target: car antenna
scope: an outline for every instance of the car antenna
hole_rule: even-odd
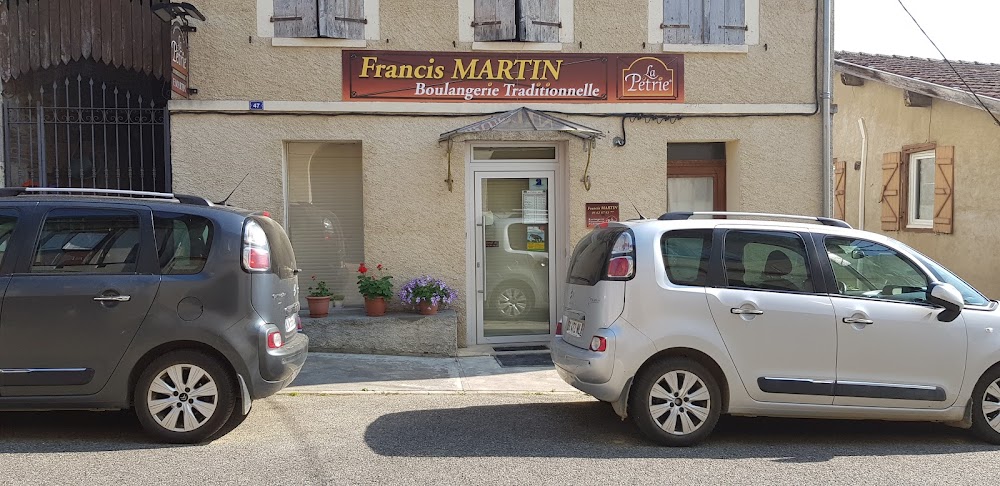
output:
[[[631,204],[638,215],[640,220],[645,219],[646,219],[641,213],[633,202],[630,199],[630,204]]]
[[[250,172],[248,172],[244,177],[229,194],[225,199],[220,202],[214,204],[221,205],[226,205],[226,204],[228,200],[236,191],[250,174]]]

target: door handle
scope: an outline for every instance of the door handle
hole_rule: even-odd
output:
[[[731,313],[738,315],[760,315],[764,314],[764,311],[755,309],[731,308]]]
[[[100,302],[126,302],[130,301],[131,297],[127,295],[119,295],[117,296],[110,296],[94,297],[93,300]]]
[[[849,324],[853,324],[870,325],[874,323],[873,320],[861,318],[845,317],[842,322]]]

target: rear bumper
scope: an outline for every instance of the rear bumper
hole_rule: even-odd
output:
[[[556,371],[562,379],[572,386],[603,401],[613,401],[619,397],[624,386],[624,381],[614,375],[614,334],[609,332],[610,336],[606,336],[608,343],[608,349],[604,352],[596,352],[574,346],[564,341],[560,335],[554,336],[550,344],[551,355]]]
[[[274,394],[283,389],[295,379],[301,370],[307,357],[309,339],[305,334],[297,333],[280,348],[276,349],[268,349],[265,344],[259,352],[259,374],[252,377],[251,395],[252,399],[260,399]]]

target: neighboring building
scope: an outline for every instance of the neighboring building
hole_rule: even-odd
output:
[[[1000,173],[997,155],[1000,151],[1000,125],[969,91],[970,86],[992,113],[1000,114],[1000,65],[952,61],[952,66],[963,76],[965,84],[945,61],[918,58],[842,52],[836,54],[835,72],[841,74],[835,83],[834,100],[839,110],[834,117],[834,156],[836,160],[835,213],[846,216],[848,223],[897,238],[949,267],[992,298],[1000,297],[1000,281],[995,277],[1000,267],[1000,254],[992,250],[1000,236],[1000,199],[995,196]],[[862,204],[864,218],[859,219]]]
[[[667,210],[718,209],[816,214],[822,213],[822,140],[819,101],[823,23],[816,3],[769,0],[653,0],[625,3],[609,0],[457,0],[436,2],[364,0],[195,0],[207,20],[191,20],[190,50],[174,49],[174,96],[169,105],[171,190],[222,199],[235,189],[230,204],[267,210],[288,228],[302,272],[303,290],[314,274],[357,305],[354,274],[359,262],[385,265],[398,285],[419,274],[438,275],[459,289],[457,338],[460,344],[545,341],[557,322],[570,252],[594,221],[619,218],[654,217]],[[148,2],[113,0],[142,9]],[[177,77],[180,63],[190,75]]]

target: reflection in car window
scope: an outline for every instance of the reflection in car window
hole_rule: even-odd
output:
[[[212,240],[212,226],[209,220],[203,217],[192,215],[164,212],[155,212],[153,216],[154,232],[157,248],[157,255],[162,274],[196,274],[202,271],[208,258]]]
[[[4,256],[8,247],[8,243],[13,232],[17,219],[14,215],[0,215],[0,264],[2,264]]]
[[[936,280],[950,284],[957,288],[963,297],[966,305],[986,306],[990,305],[989,299],[959,277],[938,263],[932,260],[919,252],[908,247],[908,249],[918,261],[930,270]]]
[[[754,231],[730,231],[725,238],[725,261],[727,282],[730,287],[799,292],[812,292],[814,288],[808,267],[805,246],[801,237],[794,233]]]
[[[43,226],[32,262],[31,273],[79,273],[132,274],[136,272],[140,240],[139,219],[137,214],[129,211],[111,210],[96,210],[83,212],[75,210],[53,210],[48,215]]]
[[[840,237],[826,237],[825,244],[837,284],[839,294],[843,295],[909,302],[926,302],[927,278],[915,265],[892,249],[880,244],[866,240]]]
[[[664,234],[661,240],[661,250],[668,279],[673,283],[681,285],[705,286],[707,282],[709,265],[712,243],[712,230],[682,230],[680,231],[671,231]]]

